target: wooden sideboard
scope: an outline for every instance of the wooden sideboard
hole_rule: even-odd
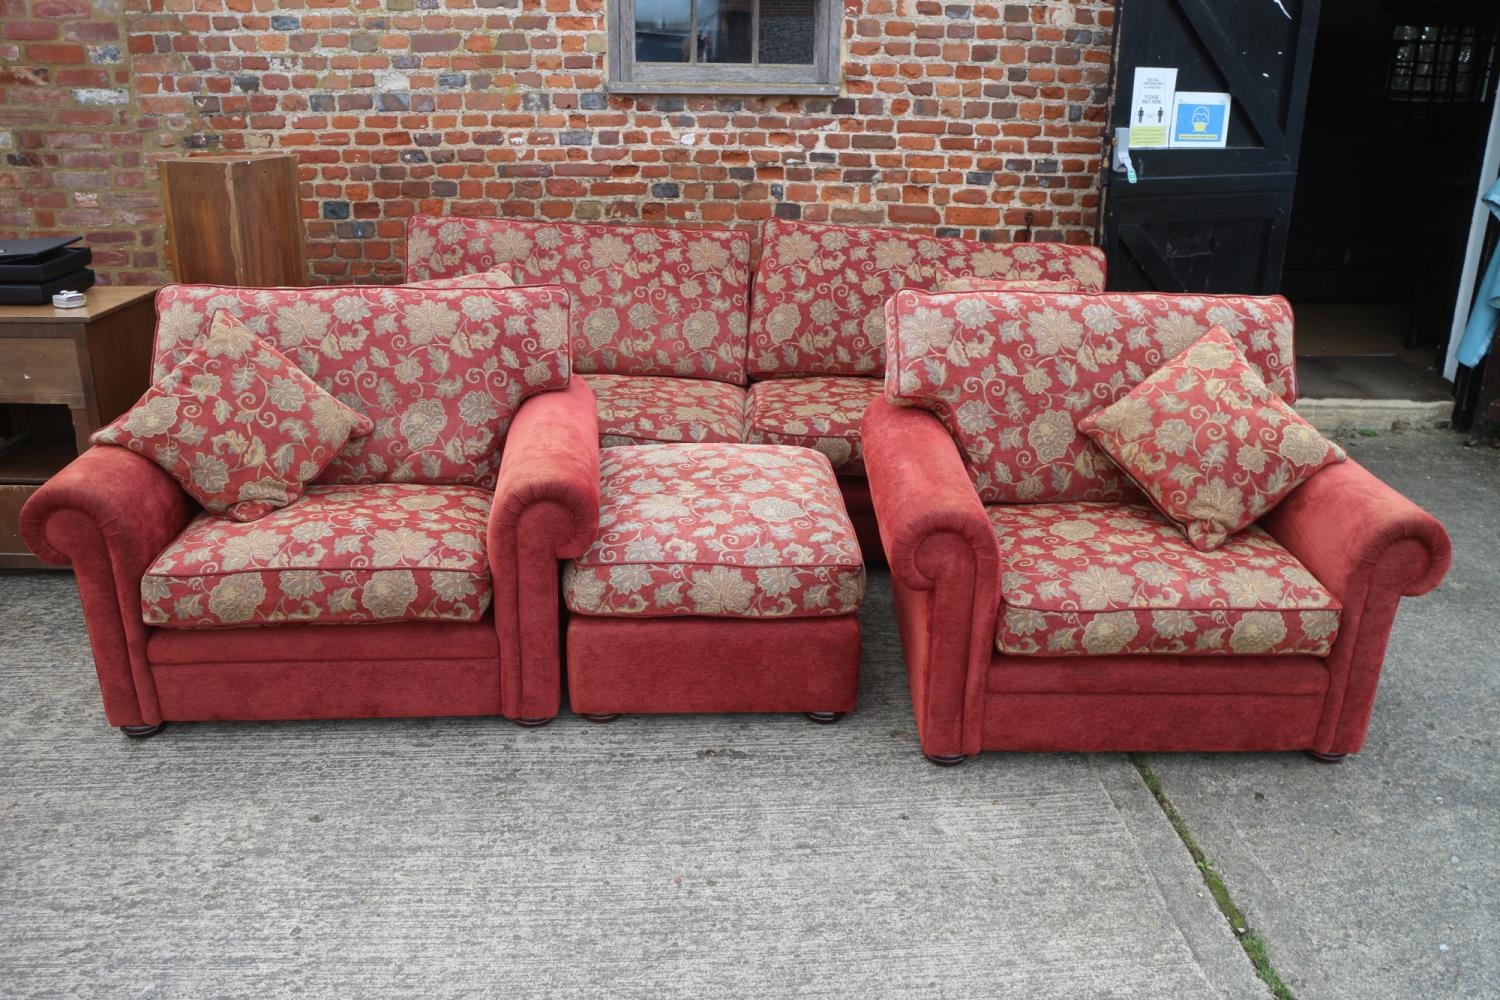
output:
[[[147,388],[155,317],[152,286],[97,286],[87,291],[87,305],[67,310],[44,306],[0,306],[0,569],[39,568],[47,566],[29,552],[19,534],[18,517],[22,504],[39,486],[89,446],[89,435],[127,410]]]

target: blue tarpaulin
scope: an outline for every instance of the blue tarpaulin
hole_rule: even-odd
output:
[[[1500,246],[1492,253],[1456,355],[1458,363],[1471,367],[1477,366],[1487,355],[1497,325],[1500,321]],[[1500,180],[1483,197],[1483,201],[1493,215],[1500,220]]]

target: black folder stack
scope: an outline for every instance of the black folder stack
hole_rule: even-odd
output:
[[[76,236],[10,240],[0,240],[0,304],[19,305],[49,304],[54,294],[66,290],[81,292],[95,284],[95,273],[87,266],[91,261],[91,250],[86,247],[71,247],[82,238]]]

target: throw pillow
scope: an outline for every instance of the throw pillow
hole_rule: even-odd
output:
[[[255,520],[296,500],[351,438],[371,433],[373,422],[330,395],[287,358],[253,334],[229,312],[221,310],[214,314],[208,335],[177,366],[144,394],[132,409],[91,437],[92,443],[124,446],[156,462],[208,511],[240,521]]]
[[[955,275],[939,267],[936,273],[937,284],[934,290],[939,293],[985,291],[1016,292],[1046,292],[1069,293],[1081,292],[1077,283],[1066,281],[1022,279],[986,278],[968,275]]]
[[[1165,515],[1181,526],[1194,546],[1203,552],[1216,548],[1232,534],[1255,521],[1325,465],[1343,461],[1347,457],[1268,388],[1231,335],[1217,325],[1113,404],[1087,415],[1077,427],[1105,451]]]
[[[509,268],[496,267],[484,271],[446,277],[431,278],[407,283],[406,287],[419,288],[447,289],[484,288],[508,288],[517,285]]]

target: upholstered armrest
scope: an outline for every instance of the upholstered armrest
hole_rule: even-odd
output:
[[[999,555],[994,532],[947,429],[926,410],[896,407],[879,398],[866,409],[862,431],[871,496],[893,579],[913,701],[924,753],[940,759],[978,752],[982,735],[984,687],[994,641],[998,605]]]
[[[1316,750],[1331,753],[1352,753],[1361,747],[1399,597],[1424,594],[1439,585],[1451,562],[1451,541],[1438,521],[1352,460],[1325,468],[1291,494],[1259,522],[1338,598],[1343,606],[1338,637],[1329,656],[1330,690]]]
[[[495,597],[495,618],[501,649],[502,713],[511,718],[550,718],[560,706],[560,631],[558,593],[558,560],[579,556],[593,542],[599,517],[599,447],[594,395],[583,380],[575,378],[568,389],[540,394],[524,401],[509,428],[488,529],[488,546]]]
[[[924,545],[939,534],[956,537],[992,566],[998,557],[996,541],[979,497],[962,463],[955,442],[938,419],[926,410],[894,406],[880,398],[867,407],[862,426],[862,439],[867,456],[867,472],[883,545],[892,573],[911,589],[930,590],[950,567]]]
[[[1282,502],[1259,522],[1342,601],[1347,601],[1367,585],[1372,570],[1395,549],[1399,554],[1392,580],[1406,596],[1418,596],[1439,585],[1451,561],[1451,543],[1440,522],[1352,460],[1321,470]]]
[[[144,652],[148,631],[141,618],[140,583],[146,568],[200,508],[163,469],[144,457],[121,447],[95,446],[73,461],[33,494],[21,511],[20,530],[31,551],[50,563],[72,564],[80,593],[108,720],[115,726],[155,724],[161,722]]]

